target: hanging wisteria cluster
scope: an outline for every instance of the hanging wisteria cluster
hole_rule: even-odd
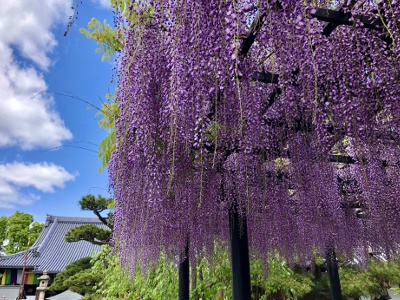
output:
[[[161,251],[169,251],[178,257],[184,252],[189,240],[191,251],[211,251],[214,240],[229,240],[228,212],[234,208],[247,220],[251,253],[263,255],[275,249],[287,257],[305,258],[332,245],[341,253],[362,253],[369,248],[389,254],[397,251],[400,243],[400,233],[397,229],[400,219],[400,100],[400,4],[397,0],[340,2],[287,0],[169,0],[133,1],[128,13],[137,14],[140,21],[127,25],[125,46],[120,62],[117,100],[121,113],[117,123],[117,147],[110,164],[110,176],[116,199],[115,234],[124,261],[134,266],[136,261],[146,262],[155,259]],[[328,37],[322,34],[325,24],[313,16],[318,8],[340,9],[354,16],[361,15],[380,21],[379,30],[367,29],[355,16],[352,26],[338,26]],[[262,76],[271,76],[270,83],[263,82]]]

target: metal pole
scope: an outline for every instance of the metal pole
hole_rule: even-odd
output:
[[[189,286],[190,279],[189,251],[189,243],[188,241],[186,247],[184,256],[185,255],[184,259],[179,265],[179,288],[178,299],[181,300],[189,300]]]
[[[247,230],[247,221],[245,216],[240,217],[237,205],[233,205],[229,211],[230,232],[231,238],[231,262],[232,278],[233,300],[251,300],[250,266],[249,261],[249,254]]]
[[[332,300],[342,300],[342,297],[340,281],[338,270],[338,267],[336,255],[333,247],[328,247],[326,253],[326,260],[329,279],[330,287],[330,291]]]

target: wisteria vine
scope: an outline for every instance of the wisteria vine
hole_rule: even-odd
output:
[[[179,257],[190,239],[190,251],[212,253],[214,240],[229,240],[228,210],[235,206],[247,220],[251,253],[263,256],[275,249],[288,258],[306,258],[332,244],[339,253],[363,253],[364,249],[372,248],[390,255],[398,251],[400,236],[397,226],[400,222],[400,163],[399,159],[400,119],[400,5],[396,0],[372,1],[340,1],[250,0],[171,0],[133,1],[129,9],[131,14],[136,14],[140,22],[127,23],[125,46],[120,61],[117,99],[121,114],[117,121],[117,146],[110,163],[110,176],[116,199],[115,236],[124,261],[134,267],[138,259],[143,263],[155,260],[163,250]],[[338,26],[328,38],[321,34],[325,24],[310,16],[316,8],[335,8],[339,6],[353,15],[362,15],[381,20],[382,30],[367,29],[356,19],[353,26]],[[255,80],[253,74],[265,71],[280,75],[278,83],[268,84]],[[254,42],[247,53],[243,53],[243,40],[256,18],[260,23],[253,32]],[[338,163],[336,157],[347,157],[346,163]]]

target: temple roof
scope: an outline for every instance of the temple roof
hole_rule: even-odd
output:
[[[80,294],[73,292],[69,290],[67,290],[55,296],[53,296],[45,299],[52,300],[78,300],[82,298],[82,297]]]
[[[46,270],[50,273],[58,273],[64,269],[67,265],[81,258],[91,256],[100,251],[101,246],[90,243],[86,241],[70,242],[65,242],[64,237],[68,230],[81,225],[94,224],[102,228],[107,228],[98,218],[67,217],[47,215],[46,221],[41,233],[30,249],[10,255],[0,256],[0,268],[22,268],[26,259],[26,268],[31,269],[36,273],[41,273]]]

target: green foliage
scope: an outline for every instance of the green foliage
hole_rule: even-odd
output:
[[[80,33],[85,35],[88,38],[97,42],[101,47],[96,49],[96,53],[103,53],[102,61],[109,59],[117,52],[119,52],[123,49],[125,41],[124,34],[125,28],[120,28],[114,29],[104,20],[102,24],[98,19],[93,17],[89,22],[86,29],[84,28],[80,28]],[[143,15],[142,13],[140,19],[135,12],[135,7],[138,5],[134,3],[132,9],[126,9],[132,6],[131,0],[111,0],[111,6],[115,8],[115,10],[119,11],[133,24],[138,25],[142,25],[150,21],[153,17],[154,13],[154,9],[151,4],[147,4]],[[143,3],[141,8],[143,10]]]
[[[97,216],[102,223],[106,225],[110,229],[105,229],[101,228],[96,225],[92,224],[88,224],[75,227],[71,229],[66,233],[65,238],[65,242],[76,242],[82,240],[84,240],[97,245],[104,245],[108,243],[112,233],[113,225],[113,212],[109,210],[111,210],[114,206],[114,200],[111,198],[106,198],[100,195],[96,197],[89,194],[90,195],[83,196],[79,202],[82,210],[91,211]],[[109,211],[107,216],[108,217],[102,216],[102,212]]]
[[[96,197],[90,194],[83,196],[79,202],[82,210],[91,211],[97,216],[102,223],[109,227],[107,229],[99,228],[97,225],[91,224],[82,225],[71,229],[66,233],[65,238],[66,242],[75,242],[81,240],[85,240],[94,244],[101,245],[107,245],[101,252],[95,256],[98,258],[91,261],[91,258],[85,258],[72,263],[66,267],[64,271],[57,275],[55,281],[51,287],[51,290],[56,291],[65,290],[68,288],[75,292],[84,295],[83,299],[90,300],[99,299],[99,295],[94,294],[94,289],[105,276],[103,270],[113,271],[107,269],[107,256],[110,255],[108,244],[113,228],[113,214],[112,210],[115,204],[113,198],[106,198],[100,195]],[[103,267],[99,269],[97,260],[101,260]],[[109,211],[106,217],[101,214],[105,211]]]
[[[116,120],[119,115],[119,108],[118,104],[114,100],[114,96],[110,94],[106,95],[108,102],[103,103],[100,111],[95,116],[102,116],[102,118],[99,122],[99,126],[109,131],[108,135],[105,138],[98,146],[99,152],[98,157],[101,158],[102,165],[99,169],[99,172],[103,171],[107,166],[112,154],[116,147],[116,141],[115,124]]]
[[[367,275],[366,270],[357,266],[350,266],[352,267],[340,268],[339,273],[341,282],[342,294],[355,299],[359,299],[361,296],[365,296],[369,295],[369,291],[371,288],[371,282],[367,280]]]
[[[251,265],[252,265],[253,278],[255,277],[253,285],[260,287],[265,290],[265,294],[259,299],[266,299],[270,295],[278,295],[283,299],[293,299],[293,295],[300,297],[310,292],[314,288],[310,273],[296,273],[289,267],[284,259],[277,254],[275,254],[268,260],[267,273],[267,279],[264,278],[262,270],[263,266],[261,260],[253,260]]]
[[[101,47],[96,49],[96,53],[103,53],[102,60],[110,59],[116,52],[120,52],[124,45],[123,29],[114,29],[104,20],[102,24],[98,19],[93,17],[88,24],[88,29],[80,28],[80,33],[84,34],[87,38],[91,39],[97,42]],[[107,166],[113,152],[116,146],[115,121],[119,114],[119,108],[112,94],[107,94],[105,98],[109,101],[103,103],[101,108],[95,116],[102,116],[102,118],[99,122],[99,127],[109,130],[108,134],[98,147],[99,151],[98,157],[100,158],[102,163],[99,172],[103,171]],[[123,11],[128,3],[127,1],[121,1],[119,0],[115,1],[111,0],[111,5],[117,10]]]
[[[80,299],[83,300],[98,300],[103,298],[99,298],[99,295],[92,293],[88,294],[90,293],[86,294]]]
[[[148,274],[143,273],[138,266],[138,268],[134,278],[133,284],[132,295],[127,299],[137,299],[137,298],[145,300],[158,299],[176,299],[178,295],[178,269],[175,264],[167,260],[165,256],[161,256],[155,267],[149,269]]]
[[[125,18],[127,18],[132,24],[136,24],[143,23],[148,20],[149,20],[153,17],[154,13],[154,9],[152,5],[148,3],[142,2],[141,4],[141,8],[145,7],[146,11],[144,12],[143,17],[142,19],[139,19],[135,12],[135,10],[137,6],[137,4],[132,4],[132,0],[111,0],[111,6],[117,11],[121,12]],[[146,3],[146,6],[142,5]]]
[[[109,59],[117,52],[119,52],[123,49],[124,41],[122,30],[114,29],[104,20],[102,24],[97,18],[92,18],[88,25],[88,29],[80,28],[80,33],[84,34],[87,38],[92,39],[102,46],[96,49],[96,52],[103,53],[102,61]],[[114,96],[110,93],[105,96],[108,101],[103,103],[101,108],[95,116],[102,116],[102,118],[99,122],[99,127],[109,130],[108,134],[98,147],[99,151],[98,157],[100,158],[102,163],[99,172],[103,171],[107,166],[112,154],[116,146],[115,121],[119,114],[119,108],[117,104],[114,100]]]
[[[396,260],[388,261],[378,260],[372,259],[368,264],[367,270],[359,266],[347,266],[340,268],[339,272],[341,281],[342,293],[347,296],[356,299],[360,298],[362,296],[374,295],[378,297],[384,294],[387,287],[390,287],[390,283],[396,283],[400,281],[400,265]]]
[[[90,270],[92,266],[90,257],[85,257],[69,264],[64,270],[57,274],[54,280],[49,289],[52,291],[62,292],[70,288],[70,283],[67,283],[68,280],[75,275],[83,271]]]
[[[74,292],[78,293],[87,297],[89,297],[93,294],[93,290],[94,288],[98,283],[101,279],[101,277],[100,277],[90,269],[85,269],[87,270],[81,270],[83,271],[77,273],[66,280],[65,284],[68,285],[70,290]]]
[[[102,300],[127,299],[157,300],[162,299],[176,299],[178,294],[178,267],[163,255],[153,266],[148,268],[145,274],[139,265],[134,274],[129,273],[121,264],[118,257],[107,244],[89,263],[89,258],[73,263],[57,276],[50,290],[56,291],[69,288],[74,291],[85,295],[83,300],[104,299]],[[299,299],[312,291],[317,295],[329,295],[328,277],[325,272],[318,277],[317,282],[313,283],[313,275],[304,269],[295,271],[277,254],[270,257],[267,269],[262,265],[261,260],[251,259],[251,282],[254,299],[292,299],[295,294]],[[192,279],[190,300],[221,299],[232,299],[230,259],[225,246],[216,244],[212,261],[199,255],[196,260],[196,266],[192,266]],[[398,282],[400,274],[399,265],[397,261],[386,262],[382,261],[371,261],[366,270],[356,265],[343,266],[339,269],[343,295],[357,300],[362,295],[379,295],[383,293],[382,287],[391,282]]]
[[[320,256],[317,255],[314,257],[314,261],[316,265],[321,266],[323,263],[324,265],[324,259]]]
[[[395,295],[400,294],[400,286],[398,287],[392,288],[392,290],[393,290]]]
[[[369,264],[367,273],[368,279],[372,284],[370,290],[370,294],[375,295],[380,295],[382,292],[382,288],[386,288],[392,283],[396,283],[400,282],[400,265],[398,260],[383,261],[379,260],[371,260]]]
[[[65,238],[65,242],[75,242],[83,240],[98,245],[104,245],[108,243],[112,232],[111,230],[99,228],[97,225],[89,224],[85,224],[87,225],[82,225],[71,229],[66,233]]]
[[[276,158],[275,161],[275,163],[277,170],[285,170],[290,163],[288,159],[284,158]]]
[[[159,261],[143,273],[139,265],[133,275],[129,273],[121,266],[118,256],[112,252],[110,246],[105,246],[102,251],[93,258],[93,271],[96,278],[103,278],[94,289],[98,298],[109,300],[118,298],[151,300],[162,299],[176,299],[178,292],[178,270],[177,265],[167,260],[165,256],[160,257]],[[201,256],[197,256],[196,265],[191,267],[193,272],[190,299],[196,300],[232,298],[230,258],[225,246],[216,244],[212,261]],[[296,273],[288,267],[284,261],[278,256],[271,260],[266,277],[260,260],[251,260],[251,281],[253,290],[258,289],[261,293],[259,299],[266,299],[270,295],[281,293],[287,299],[292,299],[292,293],[301,296],[311,291],[312,285],[310,275]],[[83,299],[95,299],[94,295],[89,295]]]
[[[145,275],[138,266],[134,276],[130,275],[121,265],[118,256],[111,252],[110,246],[105,246],[102,251],[93,258],[94,265],[92,271],[103,280],[96,285],[95,290],[96,294],[106,300],[124,297],[124,299],[140,299],[144,300],[159,299],[176,299],[178,294],[178,285],[177,268],[172,262],[168,262],[163,255],[159,260]]]
[[[372,260],[369,265],[368,271],[370,277],[375,279],[375,281],[382,282],[396,282],[400,280],[400,268],[399,261],[397,260],[384,261],[378,260]]]
[[[100,195],[96,196],[90,195],[83,196],[79,202],[82,210],[91,211],[98,217],[101,222],[107,226],[113,231],[113,212],[111,211],[114,207],[115,203],[115,200],[111,198],[105,198]],[[106,218],[101,213],[105,211],[109,211]]]
[[[226,127],[215,121],[212,121],[210,125],[207,127],[206,136],[210,141],[216,141],[218,137],[219,131],[225,131],[226,129]]]
[[[280,256],[276,255],[269,260],[268,269],[265,270],[261,261],[257,259],[250,260],[252,295],[258,299],[266,299],[270,296],[281,294],[282,299],[293,299],[293,293],[299,297],[311,292],[313,285],[310,274],[295,273]],[[231,274],[231,269],[229,256],[225,246],[216,244],[215,247],[213,259],[209,260],[203,257],[198,257],[196,268],[196,283],[191,292],[191,299],[195,300],[206,299],[232,299]]]
[[[124,39],[122,30],[112,29],[105,19],[102,24],[97,18],[92,18],[88,24],[88,29],[82,28],[78,30],[88,38],[97,42],[101,47],[96,49],[96,53],[103,53],[102,61],[109,59],[117,52],[121,51],[124,45],[125,39]],[[99,172],[103,171],[107,166],[116,145],[115,126],[115,122],[119,114],[119,109],[118,105],[114,100],[114,96],[111,94],[107,94],[106,98],[109,102],[104,102],[96,116],[102,116],[102,118],[99,122],[99,126],[109,131],[109,132],[99,146],[99,152],[98,156],[101,160],[101,167],[99,168]],[[126,3],[123,1],[111,1],[111,4],[115,7],[124,9]]]
[[[7,253],[15,253],[24,250],[28,248],[29,233],[29,226],[33,221],[33,217],[31,215],[17,211],[9,218],[8,222],[8,226],[7,237],[9,241],[6,247]]]
[[[120,52],[122,50],[124,43],[124,38],[119,34],[117,29],[114,29],[104,20],[102,24],[98,19],[92,18],[88,24],[88,29],[80,28],[80,33],[84,34],[86,37],[95,41],[102,46],[96,49],[96,53],[103,53],[102,60],[110,59],[116,52]]]
[[[33,216],[29,214],[16,211],[13,215],[9,217],[6,227],[6,238],[8,239],[8,243],[6,247],[6,253],[10,254],[22,251],[28,249],[35,241],[40,234],[43,224],[37,222],[33,223]],[[2,226],[4,226],[5,221],[2,217]]]
[[[6,240],[7,236],[7,230],[8,218],[9,217],[4,216],[0,217],[0,246],[3,245],[4,240]]]
[[[30,224],[29,231],[29,238],[31,242],[30,244],[33,244],[35,240],[36,241],[40,234],[43,228],[43,223],[37,222],[32,222],[34,223]]]
[[[110,246],[104,246],[100,252],[94,256],[92,261],[93,265],[92,271],[96,274],[103,279],[94,286],[94,292],[98,298],[102,295],[102,299],[114,299],[118,296],[124,294],[126,291],[131,289],[131,282],[128,275],[124,271],[121,267],[119,263],[119,259],[117,255],[113,254]]]
[[[80,205],[82,210],[87,211],[91,211],[106,225],[111,229],[109,215],[107,216],[109,217],[104,217],[100,214],[104,211],[111,210],[114,206],[114,199],[110,198],[106,198],[100,195],[96,197],[92,195],[88,194],[88,195],[82,197],[80,201],[79,202]]]
[[[318,278],[314,278],[314,286],[312,291],[310,292],[314,295],[318,297],[317,298],[325,299],[330,297],[330,293],[329,278],[327,272],[323,272],[325,273],[320,274]]]
[[[195,282],[194,286],[191,292],[191,299],[195,300],[206,299],[223,299],[225,298],[232,299],[231,276],[230,261],[228,253],[223,245],[218,245],[216,242],[212,261],[208,260],[204,257],[200,256],[197,257],[197,263],[194,269],[196,273]]]

